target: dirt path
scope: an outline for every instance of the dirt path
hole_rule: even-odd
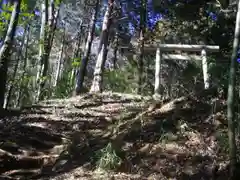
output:
[[[62,179],[66,180],[77,179],[81,180],[88,179],[158,179],[162,180],[169,179],[192,179],[196,180],[205,179],[211,179],[216,165],[220,166],[219,174],[222,179],[225,175],[220,172],[224,169],[227,159],[222,146],[217,137],[217,132],[226,135],[225,126],[214,123],[211,119],[211,105],[188,98],[167,102],[158,107],[148,109],[151,98],[125,94],[111,93],[104,93],[100,95],[89,94],[68,99],[49,100],[22,110],[19,114],[8,113],[0,122],[0,154],[1,166],[0,171],[1,175],[0,179]],[[107,148],[110,142],[116,152],[116,156],[114,160],[120,162],[114,171],[106,172],[95,169],[100,166],[97,154]],[[106,163],[105,156],[111,159],[109,150],[102,154],[101,161]]]

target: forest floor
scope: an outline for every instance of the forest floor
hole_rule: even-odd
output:
[[[111,180],[115,179],[124,180],[131,179],[148,180],[193,180],[210,179],[217,175],[217,179],[227,179],[228,160],[227,151],[227,135],[226,120],[224,113],[226,106],[223,101],[217,104],[211,103],[211,99],[199,100],[189,97],[182,100],[181,107],[170,107],[172,101],[163,103],[159,108],[149,109],[151,98],[134,95],[105,92],[100,95],[87,94],[67,99],[61,99],[47,100],[33,106],[24,108],[20,111],[7,111],[1,114],[0,121],[0,179],[13,179],[70,180],[74,179],[85,180]]]

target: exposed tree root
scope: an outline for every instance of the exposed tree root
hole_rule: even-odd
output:
[[[14,155],[9,152],[0,149],[0,159],[1,163],[3,166],[0,171],[0,172],[4,172],[14,168],[19,168],[19,167],[23,169],[34,168],[40,168],[46,165],[53,164],[54,164],[57,159],[60,156],[58,155],[50,155],[34,156],[16,155]]]

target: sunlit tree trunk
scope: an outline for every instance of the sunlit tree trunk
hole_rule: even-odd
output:
[[[26,29],[25,27],[24,33],[23,35],[21,44],[19,49],[18,50],[16,57],[16,60],[13,72],[11,83],[9,86],[8,92],[7,93],[5,97],[4,108],[7,108],[9,105],[11,98],[12,92],[14,87],[16,75],[18,70],[20,59],[21,59],[24,46],[24,44],[26,36]]]
[[[49,13],[49,18],[48,22],[50,29],[49,36],[48,41],[49,39],[48,45],[49,49],[48,47],[48,55],[49,57],[52,48],[53,40],[55,35],[57,23],[58,17],[59,19],[60,4],[59,4],[58,8],[55,8],[54,4],[54,0],[51,0],[50,4]],[[58,2],[61,3],[63,1],[61,0]]]
[[[59,12],[59,8],[55,13],[54,0],[50,0],[50,5],[48,0],[45,0],[43,5],[42,3],[42,16],[40,42],[42,39],[43,43],[40,43],[39,58],[40,65],[39,70],[37,77],[38,87],[37,93],[35,101],[38,101],[43,99],[44,98],[43,89],[46,83],[47,79],[47,75],[49,63],[49,58],[52,46],[54,35],[56,29],[56,25]]]
[[[75,83],[75,79],[77,75],[76,76],[77,72],[77,68],[75,63],[78,62],[79,62],[80,58],[79,55],[81,42],[82,42],[83,26],[83,22],[81,22],[79,28],[80,26],[79,31],[77,35],[77,40],[75,45],[74,48],[72,59],[72,66],[74,63],[74,67],[73,65],[70,78],[70,86],[73,87],[74,87]],[[75,93],[75,88],[73,93],[74,95]]]
[[[13,2],[13,9],[11,17],[5,39],[2,46],[0,50],[0,87],[1,85],[0,92],[0,108],[3,108],[6,86],[7,79],[8,65],[10,57],[10,52],[12,47],[12,43],[14,38],[14,36],[18,22],[20,9],[21,1],[22,0],[18,0]]]
[[[114,0],[108,0],[108,6],[106,12],[104,16],[103,22],[102,29],[99,46],[98,50],[98,54],[95,68],[94,72],[94,76],[91,87],[90,92],[100,92],[102,91],[102,87],[103,75],[104,67],[107,56],[108,51],[108,47],[109,43],[108,44],[109,30],[112,23],[112,17],[111,17],[113,10],[113,6]]]
[[[57,68],[56,75],[54,81],[53,86],[56,87],[59,80],[59,78],[61,67],[63,63],[62,64],[63,55],[65,44],[66,39],[65,38],[65,32],[66,28],[64,26],[63,39],[62,37],[61,51],[59,57],[57,61]]]
[[[140,94],[142,93],[143,87],[143,71],[144,61],[143,63],[144,55],[144,38],[146,22],[146,0],[141,0],[141,4],[140,19],[140,36],[139,41],[140,53],[138,61],[138,86],[137,93]]]
[[[95,8],[93,13],[91,22],[90,27],[91,28],[89,32],[88,33],[87,41],[86,42],[86,46],[84,51],[83,60],[82,58],[81,63],[79,71],[77,74],[76,80],[76,84],[75,91],[76,95],[79,95],[80,93],[83,89],[84,78],[86,74],[87,66],[89,59],[89,55],[90,57],[92,43],[94,36],[96,22],[99,9],[99,6],[100,0],[97,0]]]
[[[230,166],[230,174],[231,180],[233,180],[237,177],[235,177],[236,173],[236,165],[237,161],[236,152],[236,148],[235,129],[235,114],[234,110],[235,100],[235,96],[236,76],[236,69],[237,53],[239,46],[240,26],[240,0],[238,3],[238,8],[236,20],[235,32],[233,45],[233,49],[231,59],[230,71],[229,78],[228,92],[227,107],[228,126],[229,146]]]
[[[46,59],[47,49],[46,49],[48,37],[47,38],[48,26],[48,0],[45,0],[43,4],[42,3],[41,15],[42,13],[41,22],[40,38],[39,55],[39,65],[37,77],[37,86],[38,86],[36,98],[35,100],[36,102],[40,100],[41,96],[42,90],[45,84],[47,72],[48,66],[48,59]]]
[[[30,35],[30,25],[27,25],[26,32],[26,37],[24,43],[24,53],[23,57],[22,72],[20,78],[20,87],[17,95],[16,102],[16,107],[21,107],[22,105],[22,97],[23,93],[22,92],[24,88],[24,80],[26,72],[28,57],[28,46]]]

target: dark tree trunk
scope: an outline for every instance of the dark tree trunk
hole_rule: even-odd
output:
[[[140,94],[142,93],[143,87],[143,71],[144,61],[143,63],[144,57],[144,39],[146,19],[146,0],[141,0],[141,4],[140,21],[140,45],[139,43],[140,49],[140,53],[138,63],[138,86],[137,93]]]
[[[8,65],[9,60],[10,56],[10,52],[12,47],[12,43],[14,38],[15,33],[18,22],[20,9],[21,1],[22,0],[15,0],[13,4],[14,7],[12,13],[5,39],[2,46],[0,50],[0,87],[1,85],[0,92],[0,108],[3,108],[5,96],[6,86],[7,79]]]
[[[86,45],[83,58],[81,62],[81,64],[80,69],[79,69],[77,74],[76,81],[75,94],[78,95],[83,91],[83,88],[84,78],[86,74],[87,66],[89,59],[89,55],[90,57],[92,43],[94,36],[95,29],[97,17],[99,9],[99,6],[100,0],[97,0],[94,13],[92,17],[90,28],[91,28],[88,34],[87,41],[86,40]]]

